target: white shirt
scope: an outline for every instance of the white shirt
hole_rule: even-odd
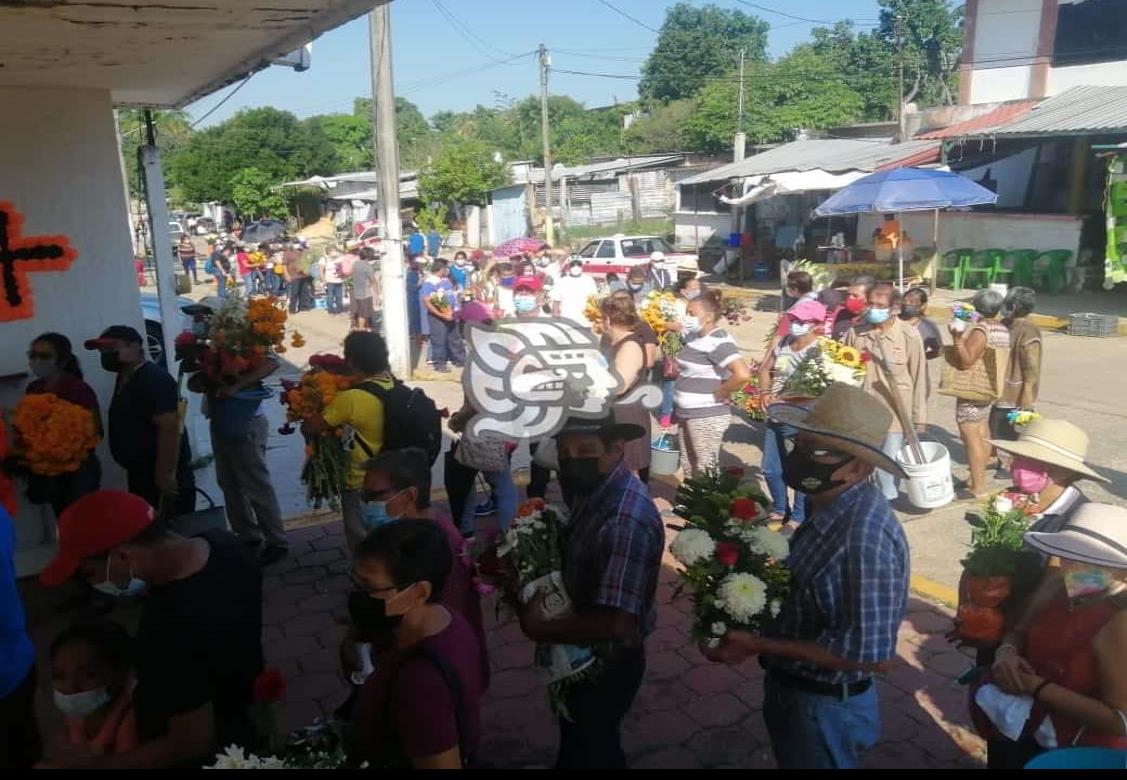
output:
[[[328,284],[334,284],[343,283],[344,279],[340,274],[342,258],[339,256],[335,257],[325,256],[320,260],[324,282]]]
[[[581,324],[588,323],[584,314],[589,297],[598,295],[598,288],[594,278],[585,274],[574,278],[569,274],[560,278],[553,287],[550,296],[551,301],[558,303],[561,317],[573,320]]]

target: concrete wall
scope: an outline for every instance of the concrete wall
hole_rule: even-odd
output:
[[[1078,251],[1082,219],[1066,215],[947,211],[939,213],[938,244],[941,251],[959,248],[988,249],[1035,249],[1041,251],[1068,249],[1074,252],[1074,260]],[[934,245],[934,212],[916,212],[900,214],[901,228],[907,232],[918,249]],[[872,233],[883,217],[879,214],[861,214],[858,221],[858,245],[869,249],[873,248]]]
[[[699,248],[715,233],[719,233],[725,242],[731,229],[732,218],[730,214],[700,213],[679,211],[674,213],[674,222],[675,242],[677,246]]]
[[[0,323],[0,376],[26,372],[26,350],[31,339],[42,331],[60,331],[69,337],[77,348],[82,368],[98,395],[104,414],[112,395],[112,376],[100,368],[96,357],[82,349],[82,342],[112,324],[128,324],[143,330],[132,263],[130,230],[109,92],[94,91],[0,88],[0,200],[11,201],[24,216],[24,235],[65,234],[80,254],[68,271],[29,273],[35,301],[35,318]],[[37,509],[23,503],[16,519],[17,544],[21,549],[20,569],[27,570],[28,556],[41,549],[44,529],[53,527]],[[9,408],[20,398],[28,379],[24,377],[0,381],[0,407]],[[100,451],[107,485],[122,485],[121,475],[102,445]]]
[[[1127,61],[1110,62],[1080,65],[1050,69],[1048,80],[1048,95],[1059,94],[1074,86],[1088,85],[1105,86],[1127,86]]]

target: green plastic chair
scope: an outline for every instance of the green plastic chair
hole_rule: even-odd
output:
[[[1018,249],[1007,252],[1007,259],[1013,263],[1013,270],[1012,285],[1017,286],[1032,287],[1034,282],[1034,262],[1039,253],[1038,250],[1028,249]]]
[[[967,265],[964,275],[967,281],[967,285],[973,287],[986,287],[994,283],[995,270],[1001,260],[1006,255],[1004,250],[991,248],[976,252]],[[975,285],[975,277],[984,277],[985,284]]]
[[[1034,286],[1037,290],[1044,289],[1051,293],[1058,293],[1063,291],[1067,283],[1067,265],[1073,255],[1072,250],[1051,250],[1042,253],[1035,259],[1033,264]]]
[[[943,278],[946,274],[951,277],[951,289],[958,291],[963,290],[965,271],[967,264],[974,253],[972,249],[955,249],[942,254],[939,258],[935,270],[935,286],[942,286]]]

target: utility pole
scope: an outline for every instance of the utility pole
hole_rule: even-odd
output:
[[[745,59],[746,49],[741,48],[739,52],[739,89],[738,106],[737,133],[743,133],[743,128],[745,97],[745,84],[744,80],[745,70]]]
[[[540,43],[539,53],[541,96],[542,143],[543,151],[545,199],[545,239],[549,245],[554,245],[554,229],[552,213],[553,198],[551,173],[552,165],[550,146],[550,137],[548,99],[548,86],[550,59],[546,47]]]
[[[896,143],[904,142],[906,133],[904,109],[904,87],[903,54],[902,17],[896,16],[896,28],[897,54],[898,86],[897,121],[898,129]]]
[[[390,0],[383,0],[370,12],[370,42],[372,69],[373,121],[378,212],[383,230],[381,245],[384,251],[380,264],[380,286],[384,335],[388,346],[390,367],[397,378],[410,379],[412,370],[408,325],[402,232],[399,209],[399,169],[390,36]]]

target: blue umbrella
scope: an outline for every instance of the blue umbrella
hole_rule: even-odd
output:
[[[952,172],[912,168],[899,168],[872,173],[841,189],[815,209],[816,215],[827,216],[871,212],[889,213],[991,204],[997,201],[997,194],[971,180]]]
[[[936,232],[938,228],[938,209],[996,203],[997,194],[969,179],[952,172],[908,167],[876,172],[855,181],[837,192],[815,209],[817,216],[828,216],[871,212],[888,213],[927,210],[936,210]],[[902,242],[898,242],[900,288],[904,287]]]

